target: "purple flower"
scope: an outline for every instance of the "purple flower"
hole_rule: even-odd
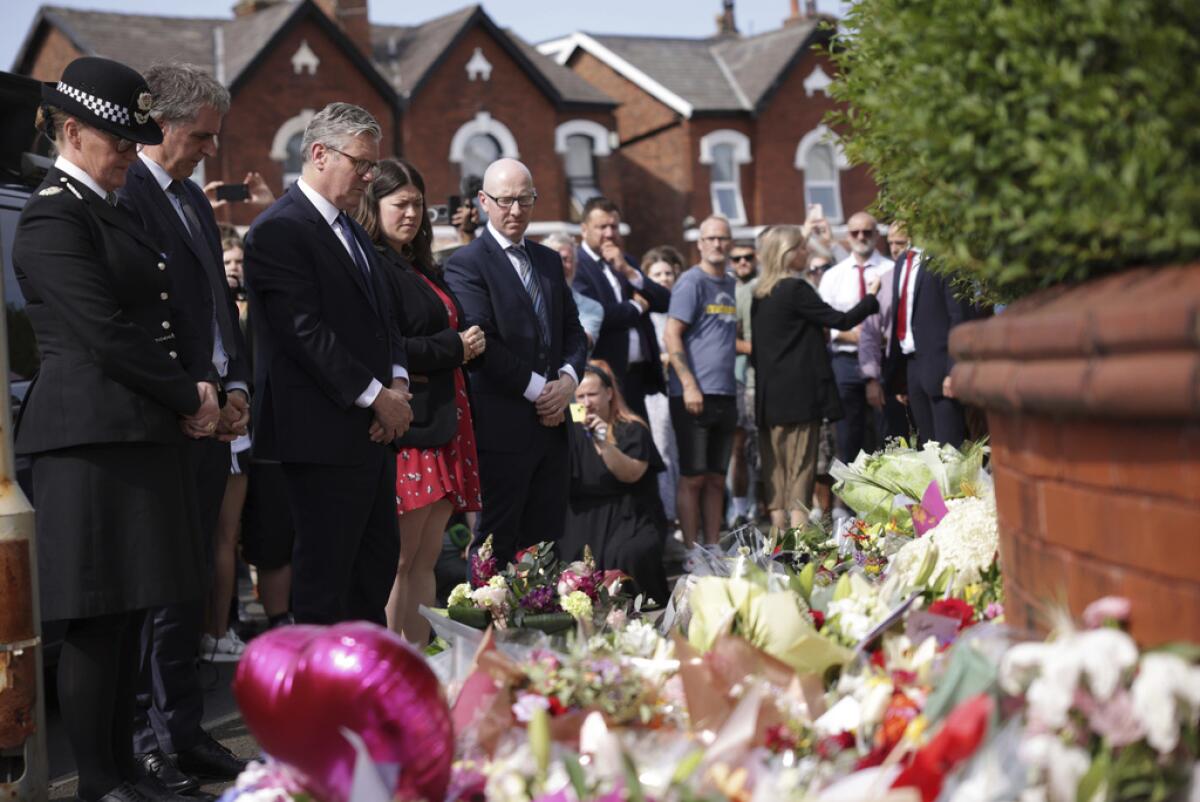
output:
[[[556,612],[560,610],[554,588],[547,586],[538,586],[529,591],[519,602],[521,607],[534,613],[545,613]]]

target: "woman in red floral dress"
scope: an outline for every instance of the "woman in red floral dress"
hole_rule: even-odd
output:
[[[387,607],[388,626],[421,647],[429,640],[430,627],[418,612],[419,604],[433,605],[435,596],[434,566],[441,549],[445,526],[452,512],[481,510],[478,464],[467,385],[461,366],[485,350],[484,332],[476,326],[463,330],[463,313],[432,259],[432,227],[425,208],[423,178],[407,161],[389,159],[381,161],[359,208],[358,219],[373,238],[381,254],[392,310],[406,343],[413,422],[408,432],[397,440],[397,500],[401,545],[397,576]]]

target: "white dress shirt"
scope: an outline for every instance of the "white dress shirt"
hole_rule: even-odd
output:
[[[350,257],[354,261],[354,252],[351,248],[356,248],[364,263],[369,267],[370,263],[362,249],[355,243],[348,242],[343,235],[339,226],[334,225],[341,211],[300,178],[295,182],[298,188],[313,205],[329,226]],[[371,406],[383,388],[379,380],[372,378],[371,381],[355,401],[356,407],[367,408]],[[408,373],[402,365],[393,364],[393,378],[399,378],[408,381]]]
[[[57,158],[54,164],[55,168],[75,179],[94,192],[102,199],[106,198],[107,192],[100,187],[90,175],[65,157],[60,155]]]
[[[496,229],[489,219],[487,226],[488,230],[500,246],[516,272],[519,279],[524,287],[524,280],[521,275],[522,264],[519,258],[509,250],[519,243],[514,243]],[[530,402],[536,402],[547,382],[547,378],[536,372],[532,372],[523,396]],[[572,366],[565,363],[558,371],[559,375],[565,374],[571,377],[577,385],[579,380]],[[524,241],[520,245],[528,251]],[[533,270],[532,260],[528,269]],[[545,309],[549,315],[549,306]]]
[[[849,311],[862,300],[862,295],[856,258],[852,255],[827,271],[822,277],[819,287],[819,294],[828,305],[843,312]],[[881,278],[888,266],[882,256],[873,249],[866,261],[861,263],[866,266],[863,276],[864,282],[868,285],[873,278]],[[835,352],[853,354],[857,353],[857,346],[853,343],[839,342],[834,340],[838,330],[830,330],[830,341]]]
[[[899,343],[902,354],[908,355],[915,352],[915,345],[913,315],[916,281],[924,257],[923,250],[914,248],[910,250],[913,255],[912,267],[907,272],[907,290],[900,288],[901,294],[906,295],[905,302],[905,311],[906,331],[905,336]],[[905,264],[901,263],[901,280],[905,280]],[[899,303],[898,297],[895,303]]]
[[[148,169],[164,193],[185,228],[192,236],[197,247],[205,247],[202,238],[204,233],[191,231],[187,217],[177,196],[167,189],[174,179],[156,162],[144,152],[139,152],[139,157]],[[222,379],[228,374],[229,356],[224,346],[217,320],[216,304],[224,301],[220,298],[213,298],[214,306],[211,322],[213,337],[212,365]],[[226,390],[240,390],[249,396],[248,387],[245,382],[236,381],[226,384]]]
[[[596,261],[601,267],[604,276],[613,290],[615,296],[619,302],[622,300],[623,292],[621,285],[614,268],[610,265],[585,242],[580,246],[589,257]],[[635,363],[644,361],[639,333],[636,327],[631,326],[629,330],[629,354],[628,361],[631,365]],[[644,286],[644,279],[640,272],[629,283],[639,290]],[[634,306],[640,316],[644,311],[640,305],[631,299],[624,302]]]

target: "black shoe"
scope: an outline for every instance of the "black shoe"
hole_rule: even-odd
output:
[[[177,794],[185,794],[198,788],[200,784],[197,779],[180,771],[172,761],[161,750],[154,750],[148,753],[136,757],[138,768],[144,777],[153,777],[159,785],[168,791]]]
[[[208,733],[202,733],[201,740],[194,746],[172,756],[180,771],[206,779],[233,780],[244,770],[248,762],[237,757]]]
[[[169,789],[153,776],[147,775],[138,780],[135,784],[136,789],[148,802],[193,802],[193,796],[185,796]],[[204,793],[198,791],[195,793]]]
[[[143,794],[131,783],[125,782],[112,789],[97,800],[95,802],[152,802]],[[86,802],[83,798],[76,794],[74,798],[76,802]]]

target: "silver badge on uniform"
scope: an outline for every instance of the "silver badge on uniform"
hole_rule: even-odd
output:
[[[62,192],[62,188],[58,186],[49,186],[37,193],[41,196],[53,196],[58,194]]]

